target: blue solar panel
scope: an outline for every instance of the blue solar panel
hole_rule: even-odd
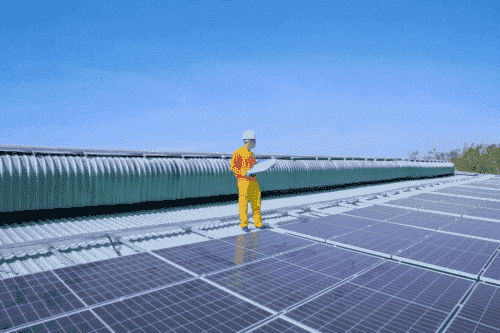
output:
[[[412,199],[426,200],[431,201],[440,202],[444,202],[457,204],[477,207],[486,208],[496,209],[500,209],[500,203],[492,201],[486,200],[467,198],[458,197],[443,195],[427,193],[423,193],[412,197]]]
[[[483,218],[496,219],[500,220],[500,210],[495,209],[479,208],[473,208],[468,211],[466,215],[472,216],[483,217]]]
[[[467,235],[486,238],[495,239],[500,241],[500,223],[481,220],[477,219],[469,218],[461,217],[463,218],[457,218],[456,222],[450,225],[446,226],[440,230],[445,231]]]
[[[490,263],[484,274],[480,277],[485,281],[492,282],[498,284],[500,284],[500,257],[497,255]]]
[[[327,239],[336,236],[342,235],[355,230],[355,229],[337,225],[320,222],[316,222],[313,220],[310,221],[293,224],[282,226],[280,228],[287,231],[291,231],[323,239]]]
[[[402,199],[398,199],[385,202],[385,204],[400,206],[404,207],[415,208],[419,209],[420,208],[423,206],[423,201],[410,199],[408,198],[404,198]]]
[[[318,222],[327,223],[350,228],[357,229],[363,228],[369,225],[373,225],[379,222],[373,220],[352,216],[341,214],[336,215],[328,216],[315,219],[309,221],[314,221]]]
[[[484,198],[500,200],[500,194],[496,194],[496,192],[491,190],[468,187],[451,186],[451,187],[438,190],[434,192],[443,193],[448,193],[458,195],[462,195],[481,198]]]
[[[359,248],[365,250],[366,252],[371,253],[388,256],[397,252],[409,246],[414,243],[412,240],[387,236],[362,230],[358,230],[351,233],[337,237],[331,239],[333,242]]]
[[[491,257],[498,247],[498,243],[442,233],[436,233],[392,257],[403,261],[407,259],[422,264],[432,265],[433,268],[438,268],[466,276],[476,278],[480,271]]]
[[[105,333],[110,332],[92,312],[85,310],[68,316],[48,321],[18,330],[16,333],[64,333],[68,332],[75,333],[83,332],[88,333]]]
[[[304,329],[278,317],[278,318],[265,325],[262,326],[251,332],[260,333],[306,333],[310,331]]]
[[[378,224],[368,227],[362,230],[375,233],[382,235],[400,238],[412,240],[414,242],[415,242],[433,233],[433,231],[417,228],[395,224],[393,223],[382,222]]]
[[[173,266],[148,253],[140,253],[131,255],[110,259],[62,268],[53,271],[88,305],[91,305],[159,287],[187,279],[192,278],[193,276],[176,267]]]
[[[116,332],[235,332],[252,325],[268,317],[270,313],[250,303],[244,301],[204,281],[198,279],[183,283],[121,301],[95,308],[95,313]]]
[[[392,262],[387,262],[368,271],[351,282],[343,284],[323,295],[304,304],[289,312],[286,316],[322,332],[375,332],[379,331],[404,332],[436,332],[474,282],[468,280],[437,273],[423,269],[399,264]]]
[[[382,261],[382,259],[376,257],[323,244],[318,244],[302,249],[301,249],[277,256],[276,259],[283,260],[296,265],[341,279],[347,278]]]
[[[246,234],[221,238],[220,240],[231,244],[258,252],[267,255],[273,255],[312,244],[315,242],[308,240],[299,238],[270,231],[262,231],[260,232],[254,232]]]
[[[339,282],[340,280],[329,276],[306,269],[300,267],[283,261],[271,258],[259,262],[253,263],[230,270],[208,276],[207,279],[211,280],[222,286],[227,288],[271,309],[276,311],[280,311],[298,302]]]
[[[390,222],[414,226],[422,227],[426,228],[435,229],[441,228],[452,223],[456,221],[459,217],[433,213],[427,212],[414,211],[406,215],[389,219]]]
[[[467,186],[474,187],[490,189],[500,189],[500,187],[499,185],[491,184],[472,183],[471,183],[469,184],[463,184],[463,186]]]
[[[500,288],[493,286],[480,283],[466,301],[462,308],[453,321],[447,330],[447,332],[466,332],[463,330],[468,328],[467,332],[496,332],[500,331],[500,319],[499,315],[500,311]]]
[[[453,204],[450,204],[442,202],[437,202],[425,201],[421,200],[422,204],[420,208],[422,209],[440,212],[443,212],[457,214],[467,214],[468,210],[474,209],[471,207]],[[417,201],[419,200],[414,200]]]
[[[406,210],[406,209],[384,206],[376,205],[374,206],[368,207],[354,210],[345,212],[342,213],[344,214],[369,218],[379,220],[386,220],[393,217],[405,215],[411,212],[411,210]]]
[[[152,251],[155,253],[177,264],[198,274],[203,274],[229,268],[266,257],[265,255],[248,249],[236,246],[236,241],[234,245],[218,240],[207,241],[179,246]]]
[[[23,325],[85,307],[60,281],[52,271],[47,271],[38,273],[22,276],[0,280],[0,329],[5,330],[14,328]]]

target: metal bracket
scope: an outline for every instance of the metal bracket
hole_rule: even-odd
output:
[[[69,266],[74,265],[76,265],[76,263],[72,261],[72,260],[57,250],[57,249],[50,245],[49,248],[49,249],[60,261]]]

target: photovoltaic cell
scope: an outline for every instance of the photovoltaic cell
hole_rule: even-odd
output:
[[[486,281],[491,282],[498,284],[500,283],[500,257],[497,255],[490,263],[484,274],[480,277]]]
[[[88,305],[92,305],[147,290],[163,286],[193,277],[193,276],[176,267],[175,267],[148,253],[141,253],[121,257],[62,268],[53,271]]]
[[[268,230],[268,231],[253,232],[241,235],[227,237],[219,239],[219,240],[261,253],[267,255],[275,255],[290,250],[313,244],[315,242],[308,240],[299,238],[274,232]]]
[[[355,230],[355,229],[337,225],[313,221],[301,222],[284,226],[280,226],[280,229],[301,233],[305,235],[309,235],[315,237],[325,239],[344,234]]]
[[[309,331],[290,323],[287,321],[278,317],[278,318],[265,325],[262,326],[251,332],[254,333],[291,333],[308,333]]]
[[[343,214],[349,215],[369,218],[383,221],[393,217],[405,215],[412,211],[400,208],[390,207],[386,206],[374,205],[374,206],[363,208],[345,212]]]
[[[485,218],[494,219],[500,220],[500,210],[495,209],[479,208],[473,208],[469,210],[468,211],[466,215],[473,216],[481,217]]]
[[[47,271],[28,275],[0,280],[0,330],[6,330],[64,313],[85,307],[60,281],[51,271]]]
[[[441,202],[437,202],[425,201],[421,200],[422,204],[420,208],[422,209],[440,212],[452,213],[455,214],[468,214],[466,213],[474,208],[466,206],[460,205],[452,204]],[[418,200],[413,200],[416,201],[420,201]]]
[[[456,222],[450,225],[446,226],[441,229],[443,231],[447,231],[460,234],[486,238],[500,240],[500,223],[487,221],[476,219],[461,217],[463,218],[457,218]]]
[[[16,331],[18,333],[61,333],[72,332],[77,333],[81,332],[90,333],[103,333],[112,332],[106,328],[93,313],[87,310],[64,317],[48,321]]]
[[[416,209],[422,208],[423,204],[423,202],[419,200],[415,200],[407,198],[402,198],[404,199],[398,199],[385,202],[387,204],[405,207],[414,208],[418,208]]]
[[[224,269],[233,267],[256,260],[267,257],[263,254],[253,251],[252,248],[241,247],[237,246],[236,240],[234,245],[229,243],[218,240],[207,241],[168,248],[152,251],[155,253],[177,264],[198,274],[203,274],[218,271]]]
[[[427,212],[414,211],[406,215],[389,219],[390,222],[414,226],[422,227],[426,228],[435,229],[441,228],[452,223],[456,221],[459,217],[445,215]]]
[[[447,330],[447,332],[496,332],[500,331],[500,319],[499,315],[500,301],[500,289],[497,287],[480,283],[477,286],[470,296],[466,301],[461,310],[457,315]]]
[[[280,311],[298,302],[339,282],[341,280],[300,267],[283,261],[271,258],[262,261],[235,268],[231,270],[207,276],[208,279],[218,284],[244,296],[275,311]]]
[[[387,236],[363,230],[358,230],[351,233],[333,238],[332,241],[360,248],[372,253],[376,252],[379,253],[389,255],[393,254],[409,246],[414,243],[413,241],[406,239]]]
[[[470,277],[476,277],[487,262],[498,248],[499,244],[495,242],[488,241],[453,235],[441,233],[438,232],[394,256],[393,259],[403,260],[408,259],[422,263],[443,268],[451,272],[450,270],[464,273]]]
[[[348,215],[340,214],[335,214],[337,215],[328,216],[310,220],[311,221],[326,223],[342,226],[350,228],[357,229],[363,228],[367,226],[375,224],[380,222],[372,220]]]
[[[344,279],[349,277],[382,261],[383,259],[368,255],[322,244],[317,244],[312,246],[277,256],[276,259],[282,260],[302,267],[329,275],[339,279]]]
[[[327,293],[302,305],[286,314],[286,316],[322,332],[412,332],[436,332],[441,325],[473,283],[472,281],[392,262],[387,262],[372,269],[350,282],[341,285]]]
[[[252,325],[267,317],[271,314],[220,289],[202,280],[197,279],[124,300],[98,307],[94,309],[95,313],[116,332],[228,332],[235,332]]]
[[[480,188],[488,188],[500,190],[500,186],[499,185],[487,184],[473,183],[469,183],[471,184],[463,184],[463,186],[477,187]]]

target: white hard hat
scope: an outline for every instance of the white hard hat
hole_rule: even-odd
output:
[[[248,130],[243,133],[243,135],[242,140],[249,139],[251,139],[256,140],[256,139],[255,135],[253,131]]]

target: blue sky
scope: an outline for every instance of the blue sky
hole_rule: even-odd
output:
[[[231,152],[241,146],[241,136],[246,129],[254,130],[258,139],[254,153],[349,155],[407,157],[415,148],[426,154],[429,149],[446,150],[463,147],[464,143],[500,143],[500,9],[494,1],[420,1],[416,2],[398,1],[200,1],[11,1],[0,13],[0,144],[86,148]]]

